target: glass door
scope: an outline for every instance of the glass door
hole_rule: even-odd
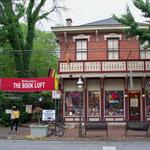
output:
[[[134,121],[140,121],[140,93],[129,93],[129,120]]]

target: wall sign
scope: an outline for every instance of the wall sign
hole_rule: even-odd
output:
[[[138,99],[136,98],[131,98],[130,101],[130,107],[138,107]]]

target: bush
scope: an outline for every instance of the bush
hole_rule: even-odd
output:
[[[1,117],[0,122],[1,126],[5,126],[6,127],[10,126],[10,122],[11,124],[10,119],[10,114],[3,113]]]
[[[26,112],[21,112],[20,115],[20,121],[19,119],[20,123],[28,123],[30,120],[30,115]]]

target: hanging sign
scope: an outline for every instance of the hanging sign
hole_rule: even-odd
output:
[[[35,92],[46,91],[50,91],[54,89],[54,78],[50,77],[46,78],[1,78],[1,85],[0,90],[4,91],[15,92]]]
[[[61,99],[61,91],[59,90],[52,90],[52,99]]]

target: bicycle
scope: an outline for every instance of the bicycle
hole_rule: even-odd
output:
[[[53,135],[56,136],[62,137],[64,135],[65,131],[65,129],[63,125],[63,122],[59,122],[58,120],[54,121],[56,120],[50,120],[49,122],[48,131],[48,135],[51,136]]]

